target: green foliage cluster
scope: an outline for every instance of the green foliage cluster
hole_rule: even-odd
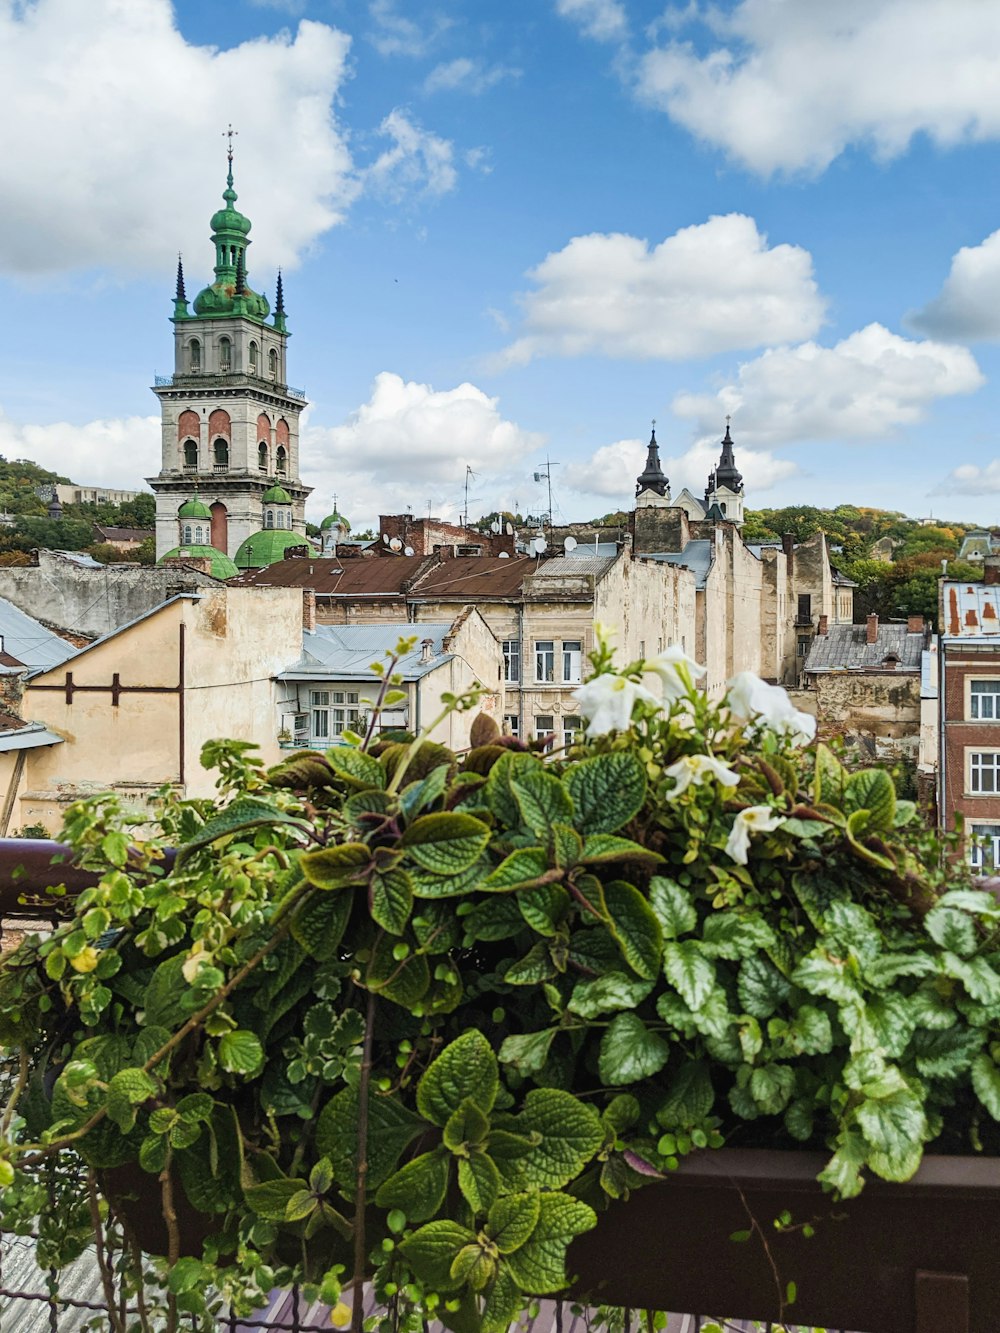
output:
[[[95,1217],[111,1234],[123,1216],[119,1253],[149,1328],[214,1327],[222,1302],[243,1313],[293,1277],[333,1304],[346,1284],[369,1280],[404,1329],[436,1317],[458,1333],[501,1333],[532,1298],[565,1288],[567,1247],[610,1201],[677,1169],[686,1155],[732,1143],[825,1147],[824,1185],[842,1197],[858,1193],[868,1172],[896,1182],[914,1173],[925,1147],[995,1147],[1000,1104],[1000,906],[966,882],[880,769],[849,774],[824,746],[804,751],[765,725],[745,726],[678,675],[665,710],[639,688],[644,662],[614,674],[604,648],[595,655],[599,694],[632,704],[632,723],[546,761],[477,718],[471,751],[460,757],[419,737],[300,752],[266,773],[245,743],[215,742],[203,758],[219,772],[217,801],[161,796],[154,837],[143,839],[113,796],[72,806],[64,832],[82,863],[101,874],[54,935],[29,938],[0,971],[0,1042],[20,1057],[20,1076],[0,1120],[0,1219],[7,1230],[38,1229],[43,1264],[68,1262],[93,1234]],[[151,1260],[142,1259],[120,1195],[123,1170],[147,1215],[153,1200],[163,1219]]]

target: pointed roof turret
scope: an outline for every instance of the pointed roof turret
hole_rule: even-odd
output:
[[[194,301],[195,315],[210,317],[238,313],[263,322],[270,313],[270,305],[266,297],[253,291],[246,283],[246,249],[249,244],[250,220],[235,208],[237,197],[233,184],[233,154],[230,140],[226,189],[223,193],[224,206],[213,215],[210,223],[216,258],[214,282],[198,294]]]
[[[636,483],[636,496],[640,495],[644,491],[652,491],[662,497],[666,496],[669,484],[660,463],[656,438],[654,421],[648,448],[645,469],[639,476]]]
[[[178,254],[175,295],[174,303],[175,309],[175,318],[184,318],[189,316],[188,305],[186,295],[181,254]]]
[[[722,451],[719,462],[714,472],[714,485],[710,478],[710,484],[715,490],[724,487],[737,494],[743,491],[743,479],[735,464],[732,439],[730,433],[730,419],[727,415],[726,422],[726,430],[722,442]]]
[[[276,300],[274,316],[274,327],[280,332],[287,332],[285,305],[284,307],[283,280],[280,268],[277,275],[276,296]]]

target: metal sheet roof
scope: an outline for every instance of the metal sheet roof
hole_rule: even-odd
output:
[[[942,634],[946,638],[1000,642],[1000,585],[993,584],[960,582],[955,580],[943,580],[943,617]]]
[[[874,671],[893,670],[897,673],[919,674],[925,643],[924,631],[909,633],[906,624],[880,624],[877,628],[876,643],[867,643],[867,624],[852,625],[830,625],[825,635],[815,635],[804,666],[806,673],[838,671]],[[897,660],[896,668],[886,667],[886,658],[893,654]]]
[[[591,553],[581,556],[574,552],[569,555],[560,555],[545,561],[536,572],[542,576],[555,575],[560,576],[571,575],[592,574],[598,579],[604,575],[617,558],[617,552],[610,555],[595,555]]]
[[[299,679],[326,680],[361,679],[375,683],[376,679],[370,668],[373,662],[386,662],[385,653],[394,651],[400,638],[416,637],[418,642],[412,651],[402,657],[392,670],[406,679],[419,679],[452,658],[444,649],[444,639],[452,630],[452,623],[419,623],[381,625],[317,626],[313,632],[303,632],[303,656],[279,674],[278,679],[291,680]],[[421,640],[431,640],[430,661],[422,662]]]
[[[648,558],[688,568],[695,574],[697,589],[704,590],[712,564],[714,552],[712,539],[695,539],[688,542],[682,552],[659,552],[643,554],[643,558]]]
[[[519,597],[523,579],[554,563],[550,560],[538,561],[529,557],[457,557],[442,561],[420,576],[410,595],[421,600],[451,600],[462,601],[472,598],[485,599]]]
[[[0,752],[16,751],[63,743],[64,738],[50,731],[40,723],[24,723],[19,726],[0,730]]]
[[[10,654],[30,670],[47,669],[60,665],[78,652],[77,648],[5,599],[0,598],[0,635],[5,653]]]

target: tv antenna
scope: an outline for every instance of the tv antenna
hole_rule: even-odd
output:
[[[550,536],[553,524],[553,512],[552,489],[551,467],[560,465],[550,461],[547,456],[544,466],[533,473],[534,480],[537,484],[544,480],[547,482],[548,502],[547,518]]]
[[[475,479],[476,475],[472,470],[470,465],[466,464],[465,474],[464,493],[463,527],[469,527],[469,484],[470,478]]]

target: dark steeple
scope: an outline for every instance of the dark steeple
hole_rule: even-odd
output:
[[[743,487],[743,477],[736,467],[733,450],[733,443],[730,433],[729,417],[726,417],[726,433],[722,441],[722,451],[718,465],[709,479],[709,491],[724,487],[735,493],[742,493]]]
[[[234,292],[234,296],[244,296],[246,292],[245,275],[243,260],[243,253],[241,249],[237,253]]]
[[[283,281],[280,269],[277,276],[276,301],[274,317],[274,327],[280,332],[286,332],[287,330],[283,290]]]
[[[182,261],[179,253],[178,258],[174,307],[174,318],[180,319],[188,317],[189,313],[185,289]]]
[[[662,497],[666,496],[669,482],[662,470],[658,453],[658,447],[655,435],[655,421],[649,442],[645,469],[637,479],[636,488],[636,496],[640,495],[644,491],[652,491]]]

